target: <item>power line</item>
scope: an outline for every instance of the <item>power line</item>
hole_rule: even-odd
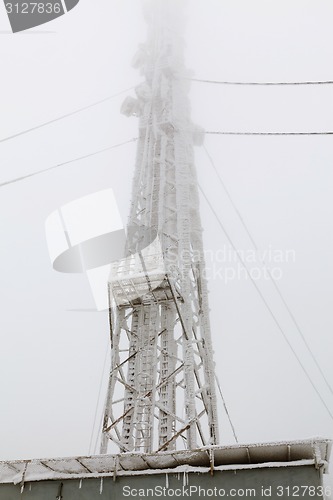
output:
[[[241,263],[246,271],[252,283],[256,289],[263,302],[267,309],[269,313],[292,352],[297,361],[316,393],[319,398],[326,409],[332,420],[333,420],[333,415],[317,388],[312,379],[290,342],[274,313],[270,307],[264,296],[253,278],[240,254],[218,215],[204,191],[199,183],[199,188],[203,196],[217,221],[232,247],[238,258]]]
[[[97,454],[97,450],[99,438],[101,437],[99,433],[97,431],[93,452],[94,456],[95,455]],[[102,429],[104,414],[103,410],[101,413],[101,417],[99,422],[99,426],[98,428]]]
[[[260,259],[266,270],[271,280],[274,287],[281,299],[300,336],[310,355],[318,369],[329,390],[333,395],[333,390],[310,347],[302,331],[300,326],[295,317],[281,291],[276,281],[272,275],[266,264],[265,259],[260,258]],[[243,217],[235,203],[213,160],[205,145],[204,149],[211,164],[230,202],[238,217],[250,240],[257,254],[259,252],[258,247]]]
[[[231,427],[236,443],[238,443],[238,439],[236,434],[235,429],[233,424],[224,398],[219,380],[215,372],[215,377],[219,392],[224,408],[225,411]]]
[[[0,184],[0,188],[10,184],[16,183],[31,177],[36,176],[54,169],[76,162],[96,155],[127,144],[137,141],[137,138],[133,138],[133,139],[114,145],[108,147],[82,156],[47,168],[39,171],[4,182]]]
[[[7,137],[0,139],[0,143],[2,143],[26,134],[34,131],[56,122],[72,116],[86,110],[108,101],[133,89],[135,87],[131,87],[122,91],[102,99],[83,107],[50,120]],[[220,81],[197,79],[191,79],[191,81],[202,83],[229,85],[261,86],[298,85],[322,85],[333,84],[333,81],[314,81],[292,82],[244,82]],[[318,135],[323,133],[247,133],[221,132],[224,135]],[[215,134],[220,132],[206,132]],[[329,132],[325,134],[331,135],[333,132]]]
[[[96,106],[130,91],[135,87],[131,87],[122,91],[97,101],[88,105],[45,122],[7,137],[0,139],[0,143],[8,141],[34,131],[72,116],[86,110]],[[333,81],[293,82],[236,82],[203,80],[195,79],[190,79],[191,81],[206,83],[230,85],[310,85],[329,84],[333,84]],[[207,134],[230,135],[306,135],[333,135],[333,132],[238,132],[208,131]]]
[[[90,440],[88,454],[89,455],[91,454],[92,450],[93,437],[96,424],[96,422],[98,414],[98,410],[100,402],[101,395],[103,384],[104,378],[104,374],[107,362],[109,351],[109,342],[108,342],[105,353],[103,367],[101,373],[99,388],[96,404],[94,416],[93,423]],[[98,435],[98,430],[100,429],[97,429],[97,437]],[[94,449],[94,454],[95,452],[95,447]]]
[[[221,131],[207,131],[204,133],[211,135],[223,135],[246,136],[314,136],[329,135],[333,135],[333,131],[327,131],[317,132],[313,131],[307,132],[243,132]]]
[[[202,79],[190,78],[190,80],[199,83],[205,83],[222,85],[245,86],[291,86],[314,85],[329,85],[333,84],[333,80],[321,81],[309,81],[279,82],[252,82],[230,81],[224,81],[208,80]]]
[[[74,111],[45,122],[39,125],[30,128],[12,135],[2,139],[0,139],[0,143],[2,143],[18,137],[39,129],[51,124],[69,117],[96,106],[114,98],[127,92],[133,89],[134,87],[130,88],[122,91],[102,99],[91,104],[78,109]]]

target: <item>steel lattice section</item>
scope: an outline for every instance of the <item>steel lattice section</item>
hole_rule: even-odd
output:
[[[169,0],[148,1],[147,19],[149,32],[147,44],[141,45],[133,63],[144,74],[145,82],[136,89],[137,99],[127,98],[122,107],[124,114],[139,116],[139,136],[128,229],[127,258],[114,266],[109,285],[112,361],[104,420],[101,451],[106,454],[110,440],[118,446],[122,452],[135,451],[145,453],[178,449],[194,449],[198,446],[218,444],[218,429],[213,357],[209,323],[207,287],[204,277],[204,260],[198,194],[193,147],[199,129],[191,123],[187,75],[183,60],[183,44],[181,23],[175,21],[172,9],[177,3]],[[160,254],[145,254],[145,250],[156,237],[161,246]]]

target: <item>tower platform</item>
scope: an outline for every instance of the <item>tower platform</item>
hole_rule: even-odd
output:
[[[37,500],[62,499],[89,499],[118,499],[135,496],[155,498],[173,496],[199,498],[203,496],[220,497],[225,496],[238,498],[243,496],[279,498],[288,498],[301,495],[303,499],[324,498],[323,474],[327,473],[332,442],[326,439],[316,438],[306,440],[244,445],[214,446],[193,450],[153,453],[149,454],[131,453],[108,455],[0,462],[0,500],[15,500],[20,498]]]

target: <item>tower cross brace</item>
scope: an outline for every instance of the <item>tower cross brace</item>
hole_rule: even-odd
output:
[[[218,426],[214,368],[209,319],[209,313],[197,179],[194,163],[194,144],[203,143],[203,131],[191,123],[189,97],[189,74],[184,65],[184,44],[182,36],[184,14],[181,0],[151,0],[145,3],[145,15],[148,26],[148,40],[139,49],[133,60],[133,66],[139,69],[144,80],[136,89],[136,98],[128,97],[121,108],[124,114],[139,117],[139,136],[130,212],[127,231],[126,258],[113,265],[109,283],[111,346],[111,366],[102,433],[101,453],[106,453],[111,441],[123,452],[135,451],[145,453],[179,449],[190,449],[218,443]]]

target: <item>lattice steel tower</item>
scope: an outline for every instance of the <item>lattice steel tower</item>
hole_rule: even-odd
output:
[[[191,122],[188,96],[190,77],[184,66],[182,29],[184,13],[181,0],[149,0],[144,6],[148,29],[148,42],[140,46],[133,62],[134,67],[139,68],[145,81],[136,88],[137,98],[126,98],[122,108],[123,114],[139,116],[139,138],[127,237],[126,258],[113,266],[109,284],[111,339],[111,368],[102,435],[101,453],[107,453],[110,440],[118,446],[121,452],[136,451],[145,453],[176,449],[194,449],[201,445],[218,444],[218,426],[214,369],[210,331],[208,302],[199,207],[198,187],[194,162],[193,145],[203,142],[203,131]]]

